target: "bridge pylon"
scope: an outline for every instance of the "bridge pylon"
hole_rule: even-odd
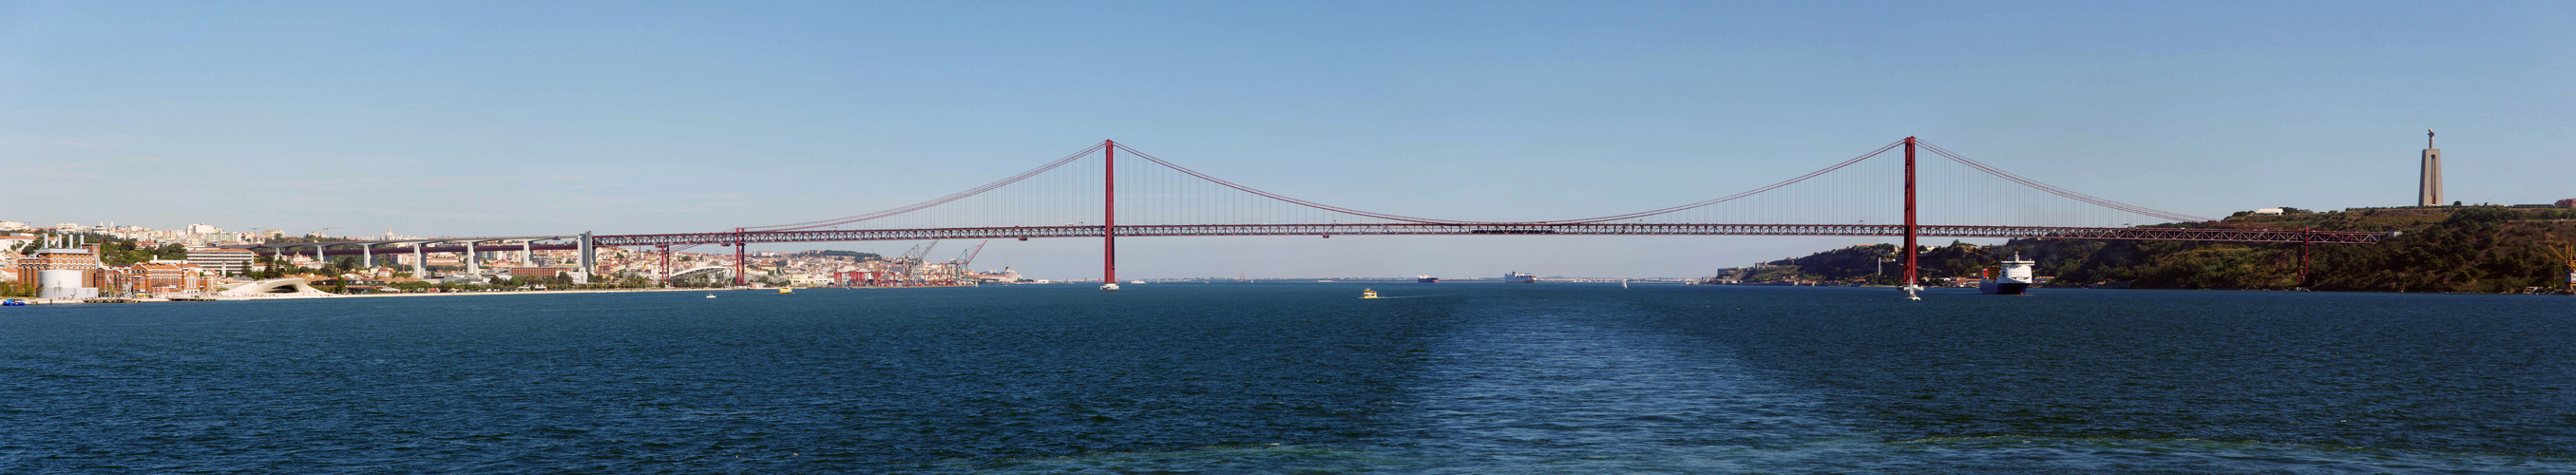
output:
[[[1909,300],[1921,300],[1915,293],[1920,290],[1918,272],[1918,238],[1920,230],[1917,220],[1916,147],[1918,138],[1909,135],[1904,141],[1904,165],[1903,202],[1904,226],[1903,251],[1905,264],[1903,289],[1907,292]]]
[[[1116,192],[1115,151],[1117,146],[1113,140],[1104,140],[1104,207],[1102,232],[1104,249],[1103,254],[1104,263],[1101,290],[1119,290],[1115,269],[1116,209],[1115,202]]]

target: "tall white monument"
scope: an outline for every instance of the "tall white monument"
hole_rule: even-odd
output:
[[[2439,206],[2443,204],[2440,152],[2433,144],[2434,132],[2428,129],[2427,149],[2422,151],[2421,174],[2419,186],[2419,206]]]

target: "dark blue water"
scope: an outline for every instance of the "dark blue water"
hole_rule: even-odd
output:
[[[1939,292],[1912,303],[1885,289],[1442,283],[1377,285],[1390,299],[1356,300],[1360,285],[1150,284],[1108,294],[1081,286],[747,292],[477,296],[25,307],[0,309],[0,473],[1681,473],[1780,472],[2576,473],[2576,299],[2525,296],[2053,290],[2022,298]]]

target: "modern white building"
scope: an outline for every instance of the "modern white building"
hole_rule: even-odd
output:
[[[201,267],[228,275],[237,275],[248,270],[256,255],[253,251],[242,249],[203,248],[187,250],[187,262]]]

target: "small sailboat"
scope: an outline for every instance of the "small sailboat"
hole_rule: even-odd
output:
[[[1629,288],[1628,283],[1624,278],[1621,283],[1623,289],[1625,289]]]
[[[1370,289],[1364,289],[1360,298],[1365,299],[1376,299],[1380,298],[1377,293]]]

